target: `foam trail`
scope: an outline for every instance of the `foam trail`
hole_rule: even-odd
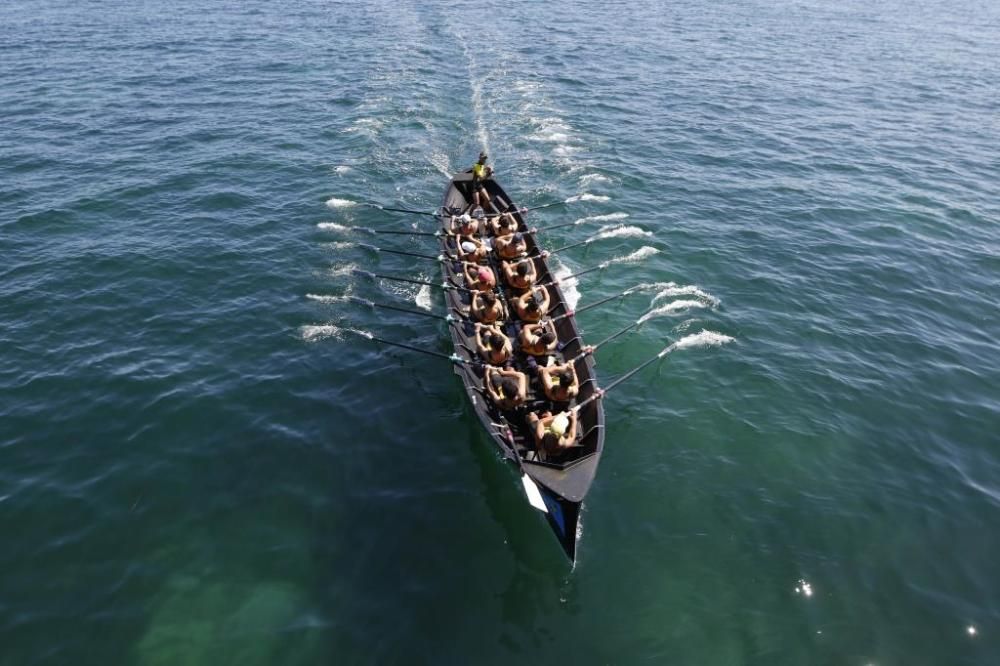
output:
[[[659,250],[650,246],[644,246],[629,254],[614,258],[608,261],[608,264],[636,263],[654,255],[659,253]]]
[[[652,310],[641,317],[638,321],[639,325],[647,321],[656,317],[670,315],[693,308],[703,308],[707,306],[704,302],[696,300],[677,300]]]
[[[733,337],[707,330],[704,330],[698,333],[686,336],[669,346],[662,354],[663,355],[676,350],[701,347],[720,346],[734,341]]]
[[[319,223],[316,225],[318,229],[326,231],[347,232],[352,231],[351,227],[331,222],[325,222],[323,223]]]
[[[579,179],[579,183],[581,187],[585,187],[593,183],[603,183],[610,182],[609,178],[601,174],[593,173],[583,175]]]
[[[347,264],[347,265],[336,267],[331,268],[329,273],[331,277],[341,277],[346,275],[350,275],[357,267],[353,264]]]
[[[720,304],[720,300],[716,297],[704,291],[695,285],[678,286],[674,283],[667,283],[660,287],[658,285],[659,292],[650,300],[652,305],[665,298],[677,296],[694,296],[716,308]]]
[[[565,277],[571,275],[572,271],[569,266],[556,260],[552,263],[559,263],[552,272],[553,279],[560,281],[559,286],[562,291],[566,301],[568,309],[575,310],[580,298],[580,293],[578,289],[578,278],[572,277],[564,281]]]
[[[541,130],[535,134],[528,137],[531,140],[538,142],[546,142],[563,143],[569,140],[568,134],[558,131],[554,127],[550,127]]]
[[[353,333],[371,339],[374,335],[363,330],[344,327],[340,327],[330,324],[324,325],[310,325],[302,326],[300,330],[302,339],[309,342],[329,338],[333,338],[339,340],[343,339],[345,333]]]
[[[327,247],[334,250],[339,250],[348,249],[356,247],[356,243],[349,241],[334,241],[336,242],[327,243],[323,244]]]
[[[601,215],[583,217],[574,221],[573,225],[578,225],[590,222],[615,221],[629,218],[629,213],[619,212],[617,213],[613,213]]]
[[[649,237],[653,236],[652,232],[647,231],[636,226],[628,225],[607,225],[601,227],[594,238],[595,240],[611,238],[636,238]]]
[[[588,193],[583,193],[583,194],[572,196],[567,199],[567,203],[570,203],[578,201],[588,201],[605,202],[610,200],[610,197],[603,195],[596,195]]]
[[[490,153],[488,137],[483,116],[483,81],[475,78],[476,61],[474,55],[463,32],[459,31],[455,33],[465,55],[470,87],[472,95],[471,104],[479,141],[484,152]]]
[[[338,296],[311,294],[306,294],[306,298],[319,302],[328,304],[341,303],[349,301],[350,297],[346,295]]]
[[[334,209],[343,208],[353,207],[358,205],[358,203],[354,201],[333,197],[326,201],[327,206]]]
[[[439,151],[435,151],[428,155],[429,162],[443,175],[450,178],[453,172],[451,168],[449,159],[447,155]]]

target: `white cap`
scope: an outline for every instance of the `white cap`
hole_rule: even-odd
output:
[[[561,413],[554,417],[551,426],[551,430],[559,436],[563,436],[568,428],[569,424],[569,418],[565,413]]]

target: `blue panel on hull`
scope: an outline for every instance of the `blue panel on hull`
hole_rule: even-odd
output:
[[[565,536],[566,532],[565,519],[562,507],[559,504],[548,492],[543,491],[542,496],[545,503],[554,522],[558,528],[561,536]]]

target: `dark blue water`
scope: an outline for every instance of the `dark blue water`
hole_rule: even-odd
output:
[[[1000,662],[1000,313],[999,175],[1000,6],[991,2],[588,3],[223,3],[13,2],[0,5],[0,497],[0,664],[267,664],[366,663],[993,664]],[[352,266],[424,279],[437,273],[427,262],[362,249],[349,225],[406,230],[428,219],[380,212],[361,202],[433,210],[451,174],[488,149],[504,187],[525,206],[590,195],[534,215],[538,226],[585,220],[551,233],[551,246],[596,239],[558,257],[563,274],[611,261],[567,290],[581,306],[638,284],[644,291],[579,316],[585,337],[595,342],[648,313],[642,328],[600,350],[598,372],[607,382],[668,345],[685,340],[662,364],[608,395],[607,452],[584,511],[578,563],[573,570],[482,432],[446,363],[371,344],[349,328],[448,352],[445,328],[418,317],[367,310],[343,299],[349,295],[440,311],[440,296],[428,289],[351,276]],[[379,237],[382,246],[433,253],[428,240]]]

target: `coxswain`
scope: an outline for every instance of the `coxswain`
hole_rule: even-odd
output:
[[[488,208],[492,210],[488,193],[485,186],[485,181],[491,177],[493,172],[492,167],[486,165],[488,158],[486,152],[481,152],[477,161],[473,166],[471,170],[472,174],[472,181],[471,185],[472,195],[472,202],[470,208],[482,207],[484,209]]]
[[[493,271],[490,267],[468,262],[463,262],[463,274],[465,278],[467,288],[471,290],[480,291],[492,291],[496,286],[496,278]]]
[[[562,365],[540,366],[538,371],[543,390],[547,397],[554,402],[567,402],[575,397],[579,391],[579,382],[573,361]]]
[[[500,408],[506,410],[513,409],[524,403],[527,395],[527,378],[525,374],[513,369],[503,369],[487,366],[484,377],[484,388],[489,396]]]
[[[522,328],[520,336],[520,343],[522,351],[533,356],[544,356],[553,352],[558,344],[554,323],[549,320],[543,323],[527,324]]]
[[[494,235],[499,237],[502,236],[507,236],[518,231],[518,222],[510,212],[503,213],[496,217],[490,219],[490,224]]]
[[[486,292],[473,292],[470,307],[470,312],[475,319],[480,322],[486,324],[492,324],[500,319],[504,318],[504,309],[501,302],[491,290]]]
[[[496,325],[487,325],[475,323],[477,352],[490,364],[500,366],[508,361],[512,353],[512,345],[509,338],[501,332]]]
[[[515,262],[503,262],[501,266],[503,274],[507,283],[512,287],[519,290],[530,289],[537,279],[537,274],[533,259],[526,258]]]
[[[577,431],[577,419],[576,410],[574,409],[556,414],[546,411],[539,414],[532,412],[527,417],[528,424],[532,427],[537,449],[553,455],[563,449],[569,448],[575,443]]]
[[[514,307],[518,316],[522,321],[531,322],[538,322],[547,313],[550,303],[550,297],[546,288],[536,286],[514,300]]]
[[[527,244],[523,233],[518,232],[507,236],[499,236],[494,239],[494,246],[499,256],[504,259],[514,259],[524,255],[527,250]]]

